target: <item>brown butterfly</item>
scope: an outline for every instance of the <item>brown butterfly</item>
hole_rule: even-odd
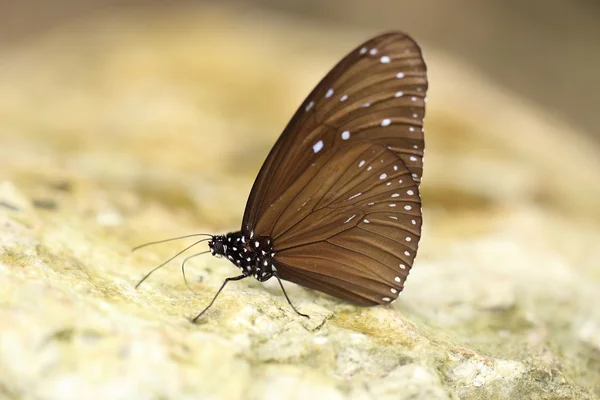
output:
[[[240,231],[212,236],[198,242],[207,241],[212,255],[228,258],[241,271],[240,275],[226,279],[212,301],[194,320],[198,319],[213,303],[227,282],[253,277],[262,283],[275,276],[293,309],[300,315],[287,296],[281,280],[287,280],[360,305],[375,305],[393,302],[402,290],[416,255],[421,232],[422,219],[419,186],[422,177],[424,146],[423,125],[427,87],[426,66],[417,43],[404,33],[392,32],[380,35],[360,45],[337,64],[313,90],[295,114],[273,147],[259,173],[248,200]]]

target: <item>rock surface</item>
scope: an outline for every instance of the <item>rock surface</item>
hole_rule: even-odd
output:
[[[186,288],[175,262],[159,271],[135,291],[134,284],[149,270],[185,246],[181,243],[164,244],[132,254],[130,248],[145,241],[197,232],[217,233],[238,228],[248,193],[258,168],[295,107],[336,60],[373,32],[339,31],[262,13],[214,8],[202,8],[143,15],[105,15],[65,27],[18,47],[2,50],[0,77],[0,397],[12,399],[283,399],[600,399],[600,176],[599,152],[565,124],[486,81],[474,71],[423,43],[432,78],[426,130],[428,148],[423,189],[425,224],[421,250],[404,292],[390,307],[359,308],[288,283],[289,294],[311,320],[297,318],[273,283],[241,282],[229,286],[199,326],[186,320],[207,304],[224,278],[237,272],[229,263],[206,256],[191,260],[187,272],[194,294]]]

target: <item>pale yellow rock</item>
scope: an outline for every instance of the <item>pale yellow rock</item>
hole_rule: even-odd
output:
[[[422,42],[430,72],[430,92],[425,130],[427,143],[423,192],[425,226],[419,255],[400,299],[391,307],[360,308],[290,284],[288,290],[297,307],[313,317],[308,321],[293,314],[276,284],[241,281],[230,285],[199,326],[187,321],[208,303],[224,278],[237,272],[228,262],[205,256],[191,260],[187,272],[194,294],[185,287],[177,261],[154,274],[136,291],[134,285],[145,273],[183,248],[185,243],[163,244],[131,255],[130,248],[147,241],[197,232],[215,233],[238,229],[249,190],[263,159],[301,100],[340,57],[374,32],[343,31],[255,11],[200,7],[153,14],[107,14],[62,27],[0,55],[0,397],[58,399],[459,399],[594,399],[600,397],[600,249],[600,152],[566,123],[489,82],[470,67]]]

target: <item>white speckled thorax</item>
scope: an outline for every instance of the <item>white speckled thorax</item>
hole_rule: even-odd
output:
[[[270,238],[265,236],[255,236],[253,231],[249,236],[240,231],[236,232],[231,232],[224,235],[215,235],[209,243],[209,247],[212,255],[218,257],[225,257],[241,270],[244,275],[253,277],[259,281],[263,282],[271,278],[276,270],[273,259],[275,253],[272,249],[272,242]]]

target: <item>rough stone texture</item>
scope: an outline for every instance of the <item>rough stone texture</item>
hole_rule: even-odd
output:
[[[343,32],[255,12],[212,9],[193,9],[144,15],[106,15],[67,26],[20,47],[2,51],[0,69],[0,397],[18,399],[281,399],[595,399],[600,397],[600,202],[600,167],[598,151],[568,126],[479,77],[476,72],[423,43],[431,72],[431,92],[426,126],[428,147],[423,188],[425,224],[421,250],[405,291],[392,307],[361,308],[288,284],[290,296],[312,319],[297,318],[273,283],[241,282],[232,284],[198,326],[186,319],[206,305],[224,278],[236,272],[226,261],[201,256],[189,263],[188,277],[196,294],[186,289],[175,262],[156,273],[137,291],[134,286],[144,273],[185,246],[181,243],[164,244],[131,255],[130,248],[146,241],[195,232],[221,232],[238,228],[249,188],[264,157],[299,102],[335,61],[371,32]]]

